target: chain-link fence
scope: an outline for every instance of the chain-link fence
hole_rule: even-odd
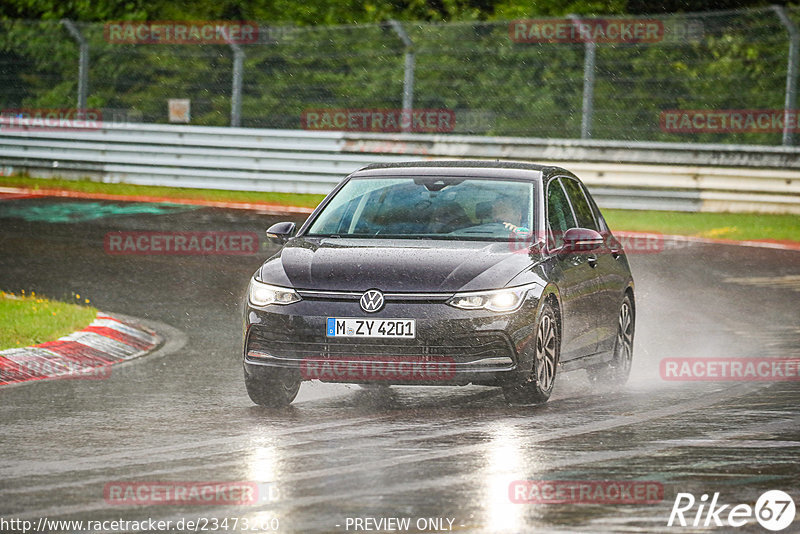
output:
[[[253,37],[232,44],[216,39],[186,40],[180,44],[143,44],[141,27],[61,22],[0,21],[0,107],[5,110],[25,108],[90,108],[102,110],[104,121],[169,122],[168,99],[188,99],[191,112],[182,119],[196,125],[394,131],[386,122],[393,110],[429,110],[446,119],[435,124],[407,125],[399,130],[554,138],[584,138],[656,141],[770,144],[792,144],[795,125],[781,110],[794,109],[800,9],[769,8],[656,17],[456,23],[445,24],[413,23],[324,27],[270,27],[259,23]],[[682,124],[682,111],[721,112],[744,112],[745,125],[709,128],[710,115]],[[772,110],[779,114],[777,122],[754,124],[747,110]],[[654,34],[635,35],[637,27],[655,28]],[[664,116],[676,112],[677,123]]]

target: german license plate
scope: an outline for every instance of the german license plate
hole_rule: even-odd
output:
[[[326,337],[355,337],[378,338],[404,338],[411,339],[415,338],[415,319],[371,319],[349,318],[327,318]]]

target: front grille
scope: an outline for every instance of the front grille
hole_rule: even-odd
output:
[[[306,336],[302,339],[287,339],[287,335],[276,335],[257,327],[251,327],[248,340],[248,352],[253,350],[281,358],[302,360],[306,358],[323,359],[365,359],[388,357],[412,358],[416,361],[437,360],[444,358],[451,358],[457,363],[468,363],[478,361],[482,359],[504,357],[516,360],[512,346],[508,338],[502,333],[479,334],[433,341],[385,339],[338,339],[321,336]]]

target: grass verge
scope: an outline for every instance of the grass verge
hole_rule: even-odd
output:
[[[603,214],[612,230],[640,231],[693,236],[718,239],[743,240],[759,240],[800,241],[800,216],[746,213],[697,213],[604,209]]]
[[[605,209],[603,212],[612,230],[641,231],[735,240],[772,240],[800,242],[800,217],[796,215],[781,215],[742,213],[698,213]],[[217,201],[257,202],[315,208],[325,195],[287,193],[214,190],[121,184],[108,184],[87,180],[45,179],[16,176],[0,177],[0,186],[23,187],[34,189],[61,189],[73,191],[131,196],[149,196],[180,199],[199,199]]]
[[[9,177],[0,177],[0,186],[11,187],[23,187],[31,189],[58,189],[88,193],[96,193],[132,196],[149,196],[180,199],[197,199],[214,201],[265,203],[315,208],[325,195],[290,193],[235,191],[208,189],[184,188],[122,184],[108,184],[89,180],[47,179],[16,176]]]
[[[28,346],[54,340],[86,327],[93,321],[98,310],[90,306],[47,300],[33,293],[17,295],[0,291],[0,350]],[[84,299],[84,304],[88,303],[88,299]]]

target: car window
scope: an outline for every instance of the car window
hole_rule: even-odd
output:
[[[608,227],[606,222],[596,202],[584,184],[580,183],[580,187],[590,204],[594,217],[597,222],[598,229],[601,233],[608,232]]]
[[[592,229],[597,231],[599,229],[592,210],[580,185],[577,181],[567,178],[562,178],[561,182],[566,190],[576,218],[579,227]]]
[[[575,220],[565,194],[558,179],[550,180],[548,187],[547,206],[547,215],[549,230],[549,245],[554,248],[560,248],[563,244],[563,235],[568,229],[576,226]]]
[[[307,235],[323,235],[385,237],[417,237],[495,239],[507,239],[513,235],[530,232],[533,218],[533,182],[521,181],[426,176],[415,178],[354,178],[343,187],[310,225]]]

